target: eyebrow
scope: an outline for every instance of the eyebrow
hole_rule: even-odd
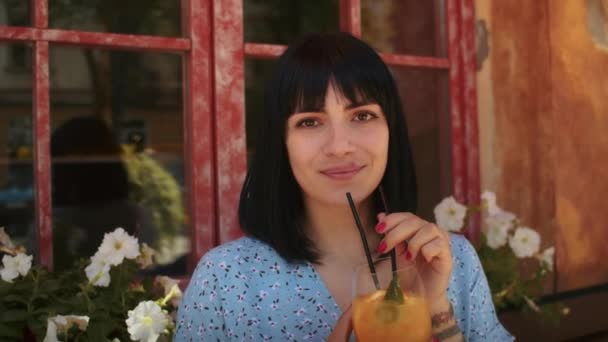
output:
[[[345,107],[346,110],[350,110],[355,108],[364,106],[369,105],[379,105],[375,102],[369,101],[363,101],[361,102],[355,102],[351,103],[346,106]],[[293,113],[295,114],[302,113],[314,112],[325,113],[325,112],[324,108],[303,108]]]

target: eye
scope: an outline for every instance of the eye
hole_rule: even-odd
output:
[[[369,111],[360,111],[355,114],[354,119],[356,121],[369,121],[374,119],[378,117],[379,116],[374,113]]]
[[[297,122],[296,127],[307,128],[315,127],[319,125],[319,121],[315,119],[311,118],[305,118],[307,119],[303,119]]]

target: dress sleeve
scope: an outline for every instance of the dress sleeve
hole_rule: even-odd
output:
[[[218,267],[218,263],[213,256],[208,254],[201,259],[192,277],[179,306],[176,322],[176,332],[174,337],[174,341],[224,341],[228,340],[225,331],[224,313],[223,302],[221,297]]]
[[[464,297],[461,303],[462,307],[458,311],[462,316],[457,318],[460,327],[465,337],[465,341],[494,341],[501,342],[514,340],[513,336],[504,328],[498,319],[493,302],[487,279],[484,272],[478,256],[472,245],[463,236],[453,240],[453,251],[459,254],[459,263],[464,266],[466,276],[459,279],[464,282],[462,289]]]

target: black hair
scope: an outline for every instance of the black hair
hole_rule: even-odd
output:
[[[305,228],[305,212],[301,188],[295,179],[289,163],[286,145],[286,121],[295,111],[316,111],[324,106],[326,92],[329,84],[352,103],[377,103],[385,114],[389,130],[389,146],[387,166],[381,182],[386,196],[389,209],[394,212],[400,211],[415,212],[417,203],[417,190],[413,159],[400,97],[394,80],[389,70],[378,54],[367,44],[347,33],[321,33],[306,36],[289,46],[279,59],[267,89],[264,116],[259,119],[255,148],[240,197],[239,216],[241,227],[245,233],[270,245],[284,258],[292,262],[318,262],[319,253]],[[375,212],[383,211],[378,195],[374,194]]]

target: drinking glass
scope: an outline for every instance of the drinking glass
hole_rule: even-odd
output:
[[[372,274],[367,263],[362,264],[355,269],[353,275],[353,326],[357,341],[364,342],[379,341],[388,342],[392,341],[409,342],[431,342],[431,316],[425,297],[424,287],[414,263],[399,266],[395,272],[401,289],[394,287],[395,292],[386,297],[393,275],[390,258],[382,258],[374,263],[376,273]],[[404,296],[401,302],[396,295],[399,291]]]

